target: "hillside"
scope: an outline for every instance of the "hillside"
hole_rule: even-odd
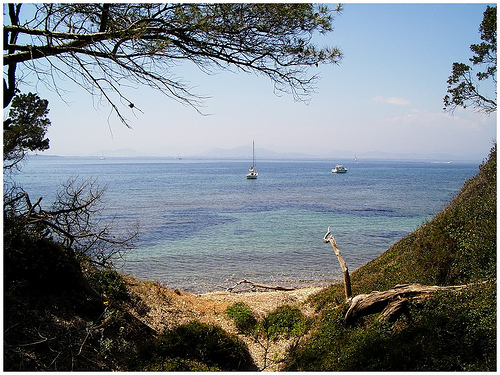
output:
[[[222,293],[195,295],[167,289],[157,283],[135,280],[108,269],[97,269],[89,263],[78,263],[65,249],[45,238],[27,231],[19,231],[19,223],[9,218],[4,224],[4,370],[32,371],[149,370],[287,370],[291,371],[382,370],[402,371],[419,370],[496,370],[496,146],[475,177],[468,181],[454,200],[443,212],[351,275],[353,295],[392,288],[397,284],[416,283],[431,285],[469,285],[461,291],[445,291],[409,303],[408,312],[392,323],[379,321],[376,314],[362,318],[352,327],[345,327],[343,320],[346,309],[342,284],[319,290],[312,289],[283,292]]]
[[[290,354],[287,370],[373,370],[410,371],[414,370],[489,371],[496,369],[496,145],[491,151],[488,161],[482,164],[478,174],[467,182],[451,204],[433,219],[397,243],[380,256],[352,274],[353,295],[391,288],[398,284],[415,283],[430,285],[466,284],[470,286],[459,292],[441,292],[418,302],[410,303],[408,315],[403,316],[393,323],[380,322],[373,316],[367,317],[352,328],[344,327],[342,319],[347,307],[344,303],[343,286],[335,286],[324,290],[310,300],[320,312],[319,322],[310,339]]]

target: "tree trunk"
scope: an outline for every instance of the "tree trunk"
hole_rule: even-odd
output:
[[[330,231],[330,227],[328,227],[328,230],[323,239],[324,243],[330,243],[333,249],[338,260],[343,274],[344,280],[344,286],[345,290],[346,302],[350,300],[352,295],[351,284],[348,268],[346,264],[336,243],[335,239],[333,235]]]
[[[346,325],[353,325],[358,318],[375,313],[382,312],[381,320],[393,321],[404,312],[405,306],[409,298],[424,297],[434,292],[446,290],[458,290],[466,288],[468,285],[448,286],[425,286],[418,284],[403,284],[397,285],[392,289],[383,292],[375,291],[368,294],[361,294],[356,296],[352,299],[348,310],[344,319]]]

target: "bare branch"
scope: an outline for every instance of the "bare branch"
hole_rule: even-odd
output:
[[[44,210],[41,205],[42,198],[40,197],[33,205],[27,192],[17,193],[13,199],[6,200],[4,196],[4,206],[11,208],[10,212],[17,213],[18,217],[23,218],[28,225],[46,229],[51,238],[73,252],[78,257],[88,257],[90,261],[103,266],[110,265],[116,257],[121,257],[123,253],[133,247],[133,242],[137,234],[137,229],[128,228],[118,235],[112,221],[101,222],[98,216],[102,209],[102,197],[105,189],[98,187],[92,179],[80,183],[75,178],[68,181],[59,192],[51,210]],[[19,204],[24,200],[24,205]],[[41,229],[40,234],[45,232]]]

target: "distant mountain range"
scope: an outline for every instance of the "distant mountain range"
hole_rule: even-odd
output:
[[[252,146],[242,146],[236,148],[228,149],[216,148],[204,153],[193,155],[192,158],[201,158],[224,159],[252,159]],[[313,156],[300,153],[280,153],[265,149],[257,148],[255,150],[256,159],[305,159],[316,158]]]
[[[256,160],[291,159],[328,159],[337,160],[354,159],[355,156],[359,161],[364,160],[408,160],[439,161],[443,162],[454,161],[481,161],[488,155],[470,155],[460,157],[448,154],[441,153],[429,154],[421,154],[411,153],[405,154],[401,153],[373,152],[356,153],[351,151],[333,151],[327,155],[310,155],[302,153],[282,153],[260,148],[255,148]],[[205,153],[193,155],[192,158],[229,159],[251,159],[252,151],[251,146],[242,146],[237,148],[227,149],[217,148]]]
[[[333,161],[340,160],[352,159],[356,156],[358,161],[367,160],[401,160],[432,161],[446,162],[451,161],[465,161],[482,162],[488,155],[473,154],[464,156],[458,156],[438,153],[434,154],[399,153],[379,152],[371,152],[357,153],[345,150],[336,150],[324,155],[312,155],[301,153],[282,153],[257,147],[255,151],[256,160],[271,160],[302,159],[306,160],[323,159],[328,159]],[[242,146],[230,149],[216,148],[209,151],[192,155],[162,155],[156,154],[153,150],[151,153],[138,151],[130,148],[114,150],[104,150],[98,154],[88,155],[86,156],[123,157],[165,157],[176,158],[180,156],[185,159],[224,159],[251,160],[252,156],[252,146]]]

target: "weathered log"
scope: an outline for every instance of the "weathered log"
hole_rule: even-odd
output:
[[[403,313],[409,317],[410,317],[408,308],[409,302],[408,298],[402,298],[389,303],[387,307],[381,312],[379,316],[379,320],[386,321],[391,323],[396,321]]]
[[[344,280],[344,285],[345,291],[346,301],[350,301],[352,294],[350,277],[347,265],[343,258],[334,238],[333,233],[332,235],[329,226],[327,232],[322,240],[326,243],[330,243],[338,260],[343,274]]]
[[[399,306],[395,304],[389,308],[388,307],[394,301],[427,296],[432,293],[439,291],[450,290],[458,290],[466,288],[468,285],[448,286],[425,286],[418,284],[402,284],[396,286],[392,289],[383,292],[375,291],[368,294],[361,294],[356,296],[352,299],[348,310],[344,319],[345,325],[353,325],[360,317],[384,311],[387,307],[388,309],[382,316],[382,319],[394,319],[396,312],[399,312],[399,316],[404,310],[403,305]]]
[[[255,283],[251,281],[245,280],[247,279],[243,279],[239,281],[232,287],[226,289],[226,292],[232,292],[234,288],[243,283],[248,284],[253,288],[262,288],[267,289],[278,290],[289,291],[297,289],[293,287],[275,286],[268,285]]]

